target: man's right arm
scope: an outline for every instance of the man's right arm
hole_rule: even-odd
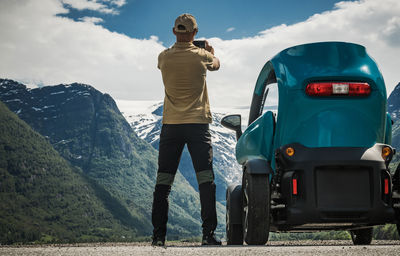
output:
[[[213,57],[213,63],[211,67],[209,68],[208,69],[208,70],[213,71],[218,70],[220,67],[220,62],[218,58],[214,56]]]
[[[219,69],[220,67],[220,62],[218,58],[214,56],[214,48],[210,45],[209,45],[208,41],[205,41],[206,44],[205,49],[207,51],[212,54],[212,65],[207,65],[207,69],[210,71],[214,71]]]

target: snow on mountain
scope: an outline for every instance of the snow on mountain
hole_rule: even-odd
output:
[[[223,108],[212,109],[213,121],[210,126],[210,130],[212,137],[214,160],[214,170],[223,177],[225,185],[226,185],[232,182],[240,182],[241,180],[242,171],[240,166],[237,162],[235,156],[235,148],[236,140],[234,132],[223,127],[220,123],[220,121],[224,115],[235,113],[241,113],[245,118],[248,108],[231,109]],[[150,143],[156,148],[158,147],[159,136],[162,124],[162,109],[163,103],[158,101],[136,101],[116,100],[117,105],[124,116],[135,131],[140,137]],[[246,123],[246,117],[242,123]]]
[[[163,104],[158,101],[134,101],[116,100],[118,107],[123,115],[138,135],[140,138],[144,139],[148,142],[153,145],[153,144],[159,135],[159,129],[155,129],[158,123],[161,123],[162,114],[154,113],[153,115],[154,110],[159,108]]]

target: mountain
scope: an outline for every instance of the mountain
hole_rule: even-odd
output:
[[[394,122],[392,129],[392,146],[396,148],[398,153],[396,155],[393,160],[393,162],[399,162],[400,164],[400,83],[399,83],[392,92],[389,96],[388,101],[388,112],[390,113],[391,117]]]
[[[400,120],[400,82],[391,93],[388,98],[388,111],[391,115],[393,121],[395,122],[399,120]]]
[[[235,158],[235,148],[236,140],[234,132],[222,127],[220,121],[225,114],[217,111],[213,111],[213,121],[210,125],[210,131],[212,136],[213,154],[213,165],[215,176],[215,182],[217,186],[217,201],[225,205],[225,198],[226,188],[229,183],[236,182],[240,183],[242,173],[241,168]],[[162,120],[163,104],[159,102],[138,102],[116,101],[123,114],[137,134],[143,139],[149,143],[158,150],[159,141],[159,137],[162,125]],[[194,169],[187,147],[185,146],[179,166],[180,171],[194,189],[198,192],[198,187]]]
[[[47,140],[9,110],[4,104],[0,102],[0,217],[0,244],[8,244],[16,242],[28,242],[32,241],[53,242],[95,241],[112,240],[119,240],[123,237],[130,239],[139,233],[135,227],[128,225],[124,225],[124,214],[115,215],[117,209],[110,209],[109,194],[94,184],[90,178],[84,175],[80,169],[72,167],[67,161],[63,159]]]
[[[132,226],[138,230],[138,236],[149,236],[152,230],[151,219],[151,205],[157,167],[157,151],[149,144],[138,137],[122,115],[111,97],[98,91],[91,86],[77,83],[66,85],[49,86],[35,89],[29,89],[24,85],[11,80],[1,79],[0,84],[0,99],[15,113],[35,130],[47,138],[53,147],[66,159],[73,165],[82,169],[84,174],[110,195],[111,204],[118,209],[114,214],[118,217],[120,213],[124,213],[125,225]],[[168,234],[169,238],[176,239],[201,235],[199,200],[198,193],[191,187],[182,175],[178,173],[171,195],[170,217]],[[223,231],[223,208],[220,204],[218,208],[220,221],[219,231]]]
[[[397,149],[399,154],[400,154],[400,120],[397,120],[392,127],[392,145]]]
[[[396,148],[400,150],[400,82],[395,88],[390,95],[388,99],[388,111],[390,114],[394,123],[393,128],[393,132],[392,143]]]

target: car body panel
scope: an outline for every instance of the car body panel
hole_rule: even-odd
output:
[[[247,161],[256,158],[264,159],[271,162],[273,153],[273,147],[274,125],[274,114],[270,111],[268,111],[251,124],[246,130],[246,133],[241,136],[238,141],[236,147],[236,155],[237,159],[240,164],[243,164]]]

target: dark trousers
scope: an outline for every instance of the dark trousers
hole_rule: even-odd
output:
[[[214,175],[212,167],[212,162],[213,156],[212,152],[211,137],[208,124],[164,124],[161,131],[159,147],[157,182],[155,187],[152,210],[153,237],[163,238],[166,234],[166,229],[168,218],[168,209],[169,205],[168,198],[184,146],[186,143],[191,156],[197,179],[199,186],[203,234],[207,235],[213,232],[217,225],[215,190]]]

